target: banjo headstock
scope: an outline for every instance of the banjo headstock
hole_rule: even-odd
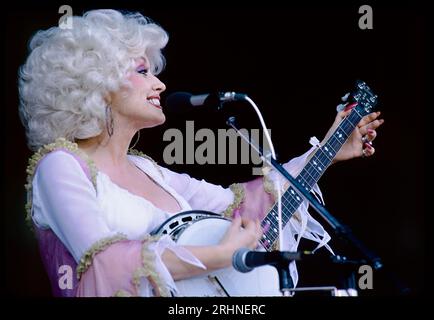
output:
[[[364,116],[374,111],[377,104],[377,97],[366,83],[360,80],[356,80],[356,86],[355,90],[350,93],[349,102],[354,102],[358,105],[354,108],[363,116]]]

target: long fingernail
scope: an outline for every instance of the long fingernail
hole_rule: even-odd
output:
[[[370,148],[368,149],[372,149],[374,147],[372,145],[368,143],[364,143],[364,146]]]
[[[344,110],[344,111],[348,111],[352,109],[357,106],[357,103],[354,103],[347,105]]]
[[[367,129],[368,133],[372,134],[373,132],[374,134],[374,130],[372,129],[368,129],[368,131]]]

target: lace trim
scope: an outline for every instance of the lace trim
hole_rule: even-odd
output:
[[[170,290],[165,286],[163,281],[156,270],[155,261],[156,257],[154,253],[149,249],[149,245],[153,242],[157,242],[160,236],[152,236],[148,235],[143,239],[141,254],[142,266],[136,269],[133,274],[131,281],[136,291],[136,296],[138,296],[141,278],[147,278],[154,289],[157,296],[170,297]],[[113,244],[120,241],[127,240],[126,236],[122,234],[117,234],[117,235],[99,240],[86,251],[80,260],[77,269],[77,277],[80,281],[81,276],[91,265],[96,254],[103,251]],[[120,288],[120,290],[116,291],[114,295],[116,297],[129,297],[134,295],[129,292]]]
[[[91,158],[87,156],[84,152],[79,149],[77,143],[72,142],[61,137],[57,139],[53,143],[42,146],[39,150],[30,157],[26,171],[27,173],[27,182],[25,186],[27,193],[27,202],[25,206],[26,214],[26,222],[31,226],[32,191],[32,183],[35,172],[38,164],[41,159],[48,154],[53,151],[61,149],[65,149],[70,152],[73,153],[83,160],[85,160],[90,172],[91,177],[91,181],[96,189],[96,179],[98,170],[95,164]]]
[[[138,156],[149,160],[153,163],[155,167],[158,171],[163,179],[164,179],[163,173],[160,168],[156,161],[142,152],[136,149],[129,149],[128,152],[128,154]]]
[[[263,181],[264,191],[267,193],[272,195],[273,197],[273,201],[275,202],[278,196],[277,194],[277,190],[274,188],[274,184],[268,177],[268,175],[264,175],[263,177]],[[273,204],[274,206],[274,203]]]
[[[147,278],[153,287],[157,296],[170,297],[170,290],[165,286],[163,281],[158,273],[154,262],[156,257],[154,253],[149,249],[149,245],[154,242],[158,241],[159,236],[151,236],[147,235],[143,241],[141,256],[142,258],[142,267],[135,270],[132,281],[135,287],[137,292],[139,291],[140,283],[141,278]]]
[[[127,240],[127,237],[123,234],[119,233],[114,236],[104,238],[100,240],[95,243],[84,253],[79,262],[76,270],[77,274],[77,278],[80,279],[81,275],[91,266],[94,256],[98,253],[103,251],[111,245],[115,243],[120,241]]]
[[[117,291],[116,291],[114,295],[112,296],[115,297],[132,297],[133,295],[129,292],[125,290],[121,289]]]
[[[234,200],[232,204],[228,206],[228,208],[221,214],[225,217],[230,219],[233,217],[233,213],[241,204],[244,200],[245,196],[245,191],[241,183],[235,183],[231,184],[229,188],[230,188],[234,195]]]

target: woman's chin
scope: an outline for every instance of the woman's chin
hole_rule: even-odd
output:
[[[142,126],[142,128],[150,128],[155,127],[161,125],[165,123],[166,119],[165,115],[162,112],[161,115],[154,117],[151,119],[147,118],[144,122]]]

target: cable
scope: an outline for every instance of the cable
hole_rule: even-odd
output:
[[[266,125],[262,115],[259,109],[252,99],[245,94],[245,100],[249,102],[257,114],[269,146],[270,146],[271,154],[274,159],[276,159],[275,149],[270,136]],[[279,251],[283,251],[283,246],[282,248],[283,242],[282,222],[281,193],[281,183],[280,177],[278,177],[275,186],[277,190],[278,212],[278,220],[279,242]],[[265,161],[264,156],[262,156],[264,162]],[[268,153],[266,157],[270,156]]]

